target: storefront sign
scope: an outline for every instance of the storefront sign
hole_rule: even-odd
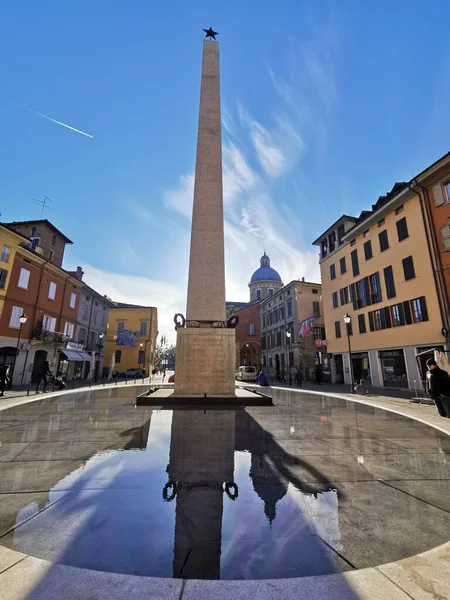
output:
[[[71,342],[67,342],[66,347],[66,349],[71,350],[84,350],[84,344],[80,343]]]
[[[394,350],[392,351],[380,351],[379,354],[380,358],[388,358],[403,357],[403,350]]]
[[[352,353],[351,357],[353,358],[351,359],[368,359],[368,353],[362,353],[356,354]]]

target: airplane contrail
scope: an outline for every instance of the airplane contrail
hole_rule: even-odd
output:
[[[60,125],[68,129],[90,138],[93,139],[94,137],[92,135],[75,128],[69,125],[52,118],[28,107],[23,105],[14,103],[14,105],[44,118],[50,121]]]

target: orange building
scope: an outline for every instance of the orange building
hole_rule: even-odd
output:
[[[239,318],[239,322],[235,330],[236,336],[236,370],[241,366],[254,366],[259,370],[261,362],[261,338],[260,315],[260,310],[259,303],[255,302],[232,313]]]

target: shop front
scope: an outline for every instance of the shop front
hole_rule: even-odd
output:
[[[408,388],[408,382],[405,358],[403,349],[395,349],[397,350],[381,351],[379,352],[383,381],[383,385],[387,387]]]
[[[352,353],[351,358],[352,359],[353,377],[355,382],[358,382],[362,379],[364,379],[366,384],[372,384],[370,370],[369,356],[367,352],[362,352],[360,353]]]
[[[62,378],[65,380],[70,381],[74,379],[83,379],[84,375],[84,366],[87,362],[89,366],[90,354],[84,350],[83,344],[79,344],[68,342],[66,348],[59,350],[59,358],[57,372],[57,376]]]

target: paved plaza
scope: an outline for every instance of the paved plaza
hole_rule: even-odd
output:
[[[411,404],[405,399],[360,399],[355,403],[343,394],[304,392],[273,388],[276,406],[204,411],[192,409],[170,411],[134,407],[135,396],[146,386],[124,385],[14,400],[18,405],[0,411],[0,599],[122,598],[130,594],[163,598],[444,598],[450,571],[448,560],[450,532],[450,444],[446,420],[437,417],[433,407]]]

